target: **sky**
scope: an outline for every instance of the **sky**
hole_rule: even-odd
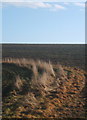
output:
[[[3,3],[2,10],[2,39],[1,43],[16,43],[41,44],[84,44],[85,42],[85,5],[84,3],[80,3],[72,2],[74,3],[62,2],[20,2],[10,2],[6,3]],[[0,21],[1,23],[1,19]]]

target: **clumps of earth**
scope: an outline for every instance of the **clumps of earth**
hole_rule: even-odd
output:
[[[85,81],[87,76],[87,72],[81,69],[74,67],[69,67],[58,64],[53,64],[49,61],[50,62],[40,61],[42,60],[23,59],[25,58],[19,59],[14,59],[10,58],[8,59],[4,59],[2,62],[2,94],[3,96],[2,101],[3,99],[2,108],[2,114],[3,118],[42,118],[86,118],[86,108],[85,104],[86,100],[86,86]]]

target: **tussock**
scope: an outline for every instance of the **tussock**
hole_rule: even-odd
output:
[[[20,80],[20,76],[16,76],[15,87],[19,90],[21,90],[22,87],[24,82],[21,78]]]
[[[61,65],[58,65],[58,67],[56,73],[55,72],[51,62],[49,60],[48,64],[47,62],[44,62],[40,60],[35,61],[31,59],[31,60],[26,59],[24,58],[20,59],[16,59],[8,58],[9,59],[4,59],[3,62],[4,64],[5,62],[8,63],[12,64],[10,63],[16,64],[20,66],[25,67],[32,70],[33,74],[31,81],[30,79],[31,83],[31,87],[34,88],[39,89],[41,91],[46,91],[46,92],[51,90],[52,88],[53,90],[53,86],[59,87],[58,86],[60,85],[58,84],[60,76],[63,76],[64,78],[65,73],[64,75],[64,71]],[[21,80],[19,76],[16,76],[16,80],[15,85],[18,89],[22,89],[22,88],[24,81],[22,79]]]

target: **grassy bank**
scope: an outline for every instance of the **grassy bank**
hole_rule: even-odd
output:
[[[47,62],[39,60],[27,59],[22,58],[22,59],[7,58],[2,60],[2,69],[3,73],[2,77],[3,81],[3,90],[2,88],[3,96],[3,118],[85,118],[85,103],[86,99],[85,88],[85,79],[87,75],[87,74],[84,70],[74,67],[69,67],[62,65],[58,64],[54,64],[49,61]]]

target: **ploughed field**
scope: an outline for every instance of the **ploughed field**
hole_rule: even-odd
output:
[[[3,98],[2,96],[3,105],[2,107],[3,119],[6,118],[38,118],[43,119],[47,118],[51,119],[56,118],[66,118],[67,120],[70,118],[78,118],[83,119],[81,118],[87,119],[86,114],[87,109],[85,104],[87,100],[86,98],[87,96],[87,91],[86,87],[87,83],[87,74],[85,60],[86,60],[85,45],[65,45],[59,44],[51,45],[42,44],[44,45],[22,44],[3,44],[2,47],[2,92]]]
[[[55,64],[56,63],[58,63],[68,66],[78,67],[84,69],[85,67],[85,56],[86,58],[85,49],[85,45],[75,44],[35,44],[37,45],[33,44],[3,44],[2,47],[2,57],[5,58],[10,58],[8,57],[15,58],[28,58],[32,59],[31,58],[36,60],[40,59],[42,60],[49,61],[49,60]]]
[[[84,70],[80,68],[67,66],[56,63],[54,64],[50,61],[46,62],[41,60],[37,60],[21,58],[10,58],[12,57],[3,59],[2,64],[2,90],[3,96],[2,100],[3,100],[2,106],[3,114],[3,119],[6,118],[40,118],[40,120],[43,118],[43,119],[50,118],[48,119],[59,118],[66,118],[67,120],[70,118],[74,118],[87,119],[86,114],[86,104],[85,106],[87,94],[86,89],[86,84],[85,80],[87,77],[87,72]],[[16,53],[18,57],[19,55],[20,54]],[[11,54],[9,50],[9,54],[13,55]]]

